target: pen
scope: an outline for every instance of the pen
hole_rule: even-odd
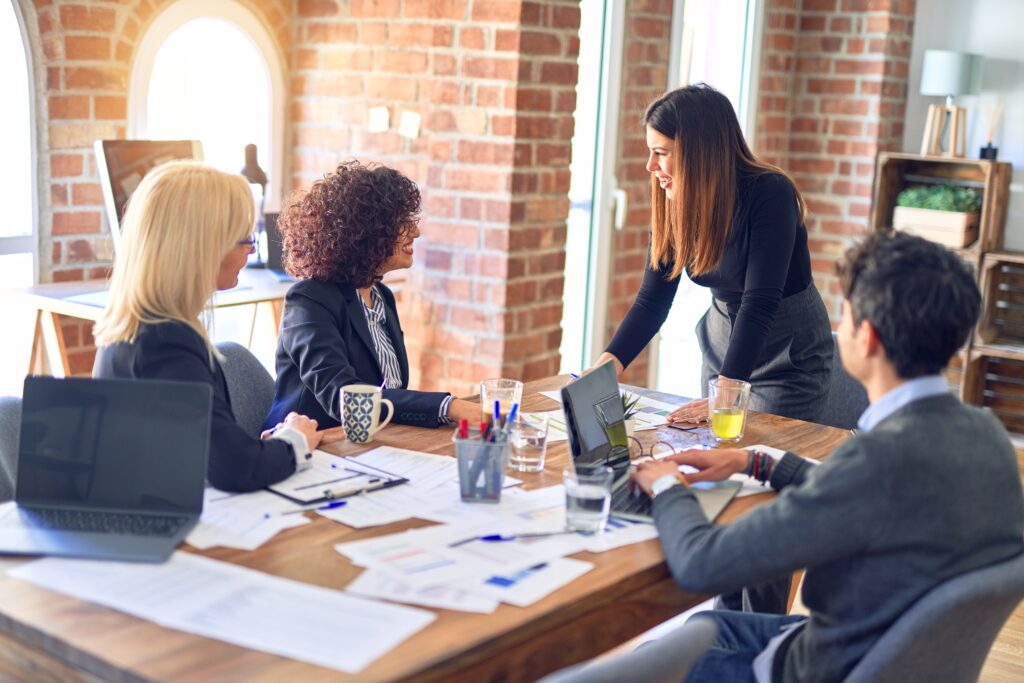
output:
[[[323,493],[323,497],[329,500],[350,497],[358,494],[371,492],[377,490],[392,487],[406,482],[408,480],[402,479],[394,480],[377,480],[369,484],[353,488],[337,490],[326,489]]]
[[[500,401],[495,400],[494,405],[494,422],[496,425],[500,425],[501,416],[500,407]]]
[[[468,420],[464,418],[460,420],[459,427],[459,439],[468,439]]]
[[[512,541],[521,539],[536,538],[575,533],[576,529],[571,527],[558,531],[527,533],[511,534],[507,535],[499,534],[492,534],[480,536],[474,536],[449,544],[449,547],[458,547],[475,541],[490,542],[499,542]]]
[[[519,405],[518,403],[514,403],[510,411],[506,422],[506,426],[514,421],[518,411]]]
[[[581,377],[580,376],[574,373],[570,373],[570,376],[572,380],[577,380]]]
[[[268,519],[274,516],[280,516],[297,514],[313,510],[315,511],[333,509],[346,505],[347,501],[334,501],[329,503],[316,506],[305,507],[298,509],[291,510],[275,514],[265,513],[263,518]]]

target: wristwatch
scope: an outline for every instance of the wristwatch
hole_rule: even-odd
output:
[[[651,496],[652,500],[665,491],[673,487],[681,484],[681,483],[677,475],[669,474],[664,474],[656,479],[652,484],[651,489]]]

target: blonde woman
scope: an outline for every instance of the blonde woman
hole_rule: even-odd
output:
[[[216,352],[199,317],[215,291],[233,288],[255,244],[251,231],[255,209],[247,183],[241,176],[227,174],[195,162],[176,161],[160,166],[147,174],[129,201],[111,283],[111,303],[94,330],[98,350],[93,371],[95,377],[175,380],[208,383],[214,392],[207,480],[217,488],[230,491],[252,491],[284,479],[297,470],[307,468],[311,452],[320,442],[316,421],[292,412],[266,440],[245,432],[234,419],[225,378]]]

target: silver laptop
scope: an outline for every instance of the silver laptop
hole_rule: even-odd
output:
[[[158,562],[166,559],[196,524],[201,513],[210,433],[212,390],[206,384],[162,381],[27,377],[24,388],[14,504],[0,507],[0,554],[43,554],[103,559]]]
[[[561,392],[569,439],[573,467],[578,470],[596,466],[610,466],[615,474],[612,492],[611,513],[621,518],[652,522],[652,500],[638,488],[630,485],[631,464],[628,447],[612,444],[610,435],[625,434],[624,423],[621,430],[615,428],[624,421],[618,383],[611,363],[607,363],[565,386]],[[736,495],[742,485],[738,481],[694,483],[691,488],[708,520],[714,520]]]

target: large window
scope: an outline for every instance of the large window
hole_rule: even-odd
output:
[[[174,4],[157,18],[142,40],[132,74],[129,121],[129,137],[156,139],[200,139],[207,164],[236,174],[243,166],[245,145],[257,144],[259,165],[268,173],[267,209],[277,208],[283,186],[283,152],[284,88],[280,57],[272,39],[260,22],[239,4],[219,0],[183,0]]]
[[[14,2],[0,0],[0,92],[4,92],[4,103],[0,110],[0,147],[3,151],[3,161],[0,165],[0,204],[3,208],[4,216],[0,223],[0,288],[34,284],[36,244],[35,178],[36,174],[33,153],[32,83],[25,36],[20,18]]]

